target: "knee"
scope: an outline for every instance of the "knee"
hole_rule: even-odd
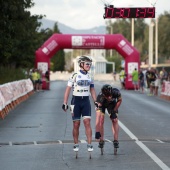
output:
[[[111,121],[116,124],[117,122],[118,124],[118,118],[116,118]]]
[[[84,119],[84,125],[85,127],[89,127],[90,125],[90,119],[86,119],[85,121]]]
[[[76,128],[76,129],[80,127],[80,123],[78,122],[74,122],[74,128]]]

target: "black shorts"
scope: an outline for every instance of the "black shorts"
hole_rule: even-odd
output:
[[[105,114],[105,112],[106,108],[109,114],[113,113],[113,111],[116,105],[116,101],[114,101],[110,102],[102,103],[102,106],[97,109],[103,114]]]
[[[89,96],[73,96],[71,102],[70,111],[71,109],[72,117],[73,121],[78,120],[82,119],[80,118],[83,117],[83,119],[90,118],[91,118],[91,107],[90,103]]]

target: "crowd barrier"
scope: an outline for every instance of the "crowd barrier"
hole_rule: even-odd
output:
[[[16,107],[19,104],[23,101],[27,99],[30,95],[32,95],[34,91],[33,89],[33,85],[31,80],[29,79],[23,79],[25,80],[16,81],[8,83],[1,85],[0,86],[0,118],[3,119],[8,115],[9,111]]]
[[[168,81],[164,81],[162,85],[161,98],[168,100],[170,100],[170,82]]]

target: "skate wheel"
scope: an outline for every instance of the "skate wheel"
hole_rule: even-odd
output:
[[[91,156],[91,152],[89,152],[89,159],[93,158]]]
[[[114,148],[114,155],[117,155],[117,148]]]
[[[101,149],[101,155],[103,155],[103,151],[104,151],[102,147]]]
[[[78,157],[78,152],[76,152],[76,160]]]

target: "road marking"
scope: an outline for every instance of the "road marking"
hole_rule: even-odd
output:
[[[104,140],[111,143],[113,142],[107,139]]]
[[[140,141],[138,139],[123,123],[119,120],[119,125],[127,134],[127,136],[128,134],[130,138],[135,140],[137,141],[135,141],[138,146],[140,146],[141,149],[149,156],[150,156],[151,159],[163,170],[170,170],[170,168],[159,159],[151,150]]]
[[[165,143],[164,142],[158,139],[155,140],[159,142],[161,143]]]
[[[87,143],[86,140],[80,140],[81,143]]]
[[[58,140],[59,144],[62,144],[62,141],[60,140]]]
[[[35,146],[36,144],[37,146],[37,142],[35,141],[33,141]]]

